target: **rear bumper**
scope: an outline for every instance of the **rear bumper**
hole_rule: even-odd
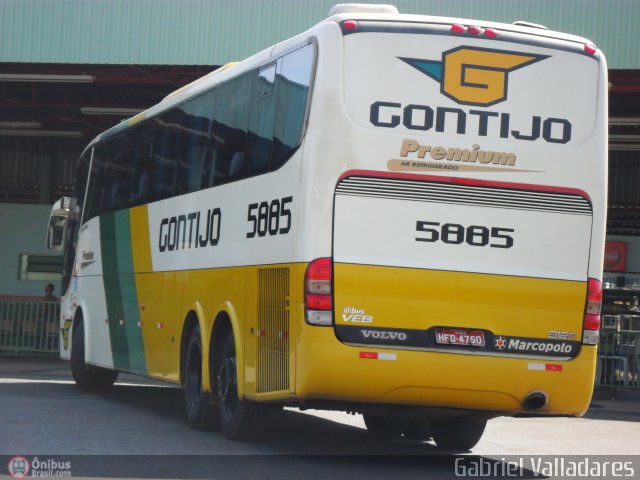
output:
[[[296,378],[296,396],[301,400],[326,400],[365,403],[399,404],[494,411],[512,414],[523,413],[522,400],[532,391],[543,391],[548,397],[547,406],[535,413],[561,415],[582,416],[588,408],[593,390],[597,347],[583,346],[578,356],[569,361],[547,360],[430,352],[344,345],[336,338],[332,328],[303,326],[298,339]]]

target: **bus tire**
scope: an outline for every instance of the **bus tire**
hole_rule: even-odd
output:
[[[219,427],[219,418],[217,410],[211,403],[211,396],[202,390],[202,345],[200,332],[200,328],[196,324],[191,333],[188,342],[184,360],[185,368],[184,388],[186,413],[188,422],[191,427],[197,430],[213,430]]]
[[[223,435],[232,440],[247,440],[253,438],[261,431],[268,412],[262,405],[246,400],[238,399],[237,367],[234,336],[230,332],[223,341],[215,376],[221,427]]]
[[[73,332],[72,345],[70,364],[73,377],[76,384],[82,391],[91,393],[107,391],[112,387],[118,375],[117,371],[110,370],[89,365],[86,364],[85,357],[84,332],[83,322],[81,320]]]
[[[435,421],[431,423],[431,432],[436,445],[440,448],[451,450],[469,450],[475,446],[481,438],[486,426],[487,419],[478,416],[470,415],[457,417],[443,420]]]
[[[364,422],[368,433],[373,436],[379,438],[401,438],[407,428],[408,422],[406,421],[364,413],[363,414]]]

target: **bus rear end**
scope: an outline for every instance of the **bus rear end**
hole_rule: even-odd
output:
[[[310,324],[327,322],[321,311],[331,309],[331,328],[305,327],[301,336],[310,346],[299,351],[298,390],[301,398],[356,402],[384,415],[403,410],[380,409],[384,406],[438,407],[457,412],[529,413],[583,415],[592,395],[598,334],[606,199],[606,65],[602,53],[585,40],[536,29],[505,25],[398,15],[363,17],[343,15],[334,19],[342,35],[340,119],[322,129],[340,146],[326,146],[317,176],[332,181],[331,259],[315,262],[307,272],[307,289],[325,282],[322,293],[333,299],[330,307],[307,292],[306,319]],[[320,50],[314,102],[319,103],[328,63]],[[312,106],[309,133],[314,120]]]

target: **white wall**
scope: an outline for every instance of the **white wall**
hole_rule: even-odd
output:
[[[0,295],[23,295],[44,296],[43,287],[48,281],[18,280],[19,264],[19,254],[55,254],[44,247],[49,214],[51,209],[51,205],[4,204],[0,203]],[[60,282],[56,280],[54,294],[59,297],[60,289]]]

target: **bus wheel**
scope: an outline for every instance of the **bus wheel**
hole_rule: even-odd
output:
[[[84,336],[84,330],[83,323],[81,320],[72,335],[72,346],[70,364],[73,377],[77,386],[84,392],[100,392],[109,390],[113,385],[119,372],[87,365],[85,359]]]
[[[234,336],[230,334],[224,339],[216,372],[216,389],[218,397],[220,420],[223,436],[233,440],[245,440],[254,437],[261,429],[268,413],[263,406],[256,403],[238,399],[237,367]]]
[[[369,434],[375,437],[382,438],[400,438],[407,428],[409,422],[401,420],[373,415],[367,413],[363,413],[363,417],[365,425]]]
[[[452,450],[469,450],[475,446],[479,441],[485,429],[487,421],[486,418],[471,415],[436,421],[431,423],[431,432],[436,445],[440,448]]]
[[[219,419],[216,409],[210,404],[211,396],[202,390],[202,352],[200,330],[199,326],[196,325],[191,334],[188,341],[185,358],[185,372],[184,387],[186,412],[189,425],[193,428],[199,430],[211,430],[219,427]]]

